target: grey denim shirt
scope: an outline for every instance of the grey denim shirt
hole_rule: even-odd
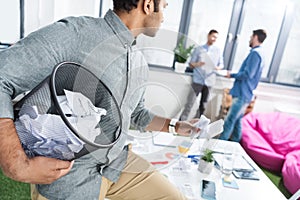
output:
[[[13,118],[13,110],[12,99],[22,93],[32,89],[48,76],[50,75],[55,65],[61,62],[66,61],[76,62],[82,64],[90,70],[102,81],[109,87],[119,104],[123,118],[122,126],[122,133],[120,139],[113,147],[105,149],[100,149],[75,160],[74,166],[68,174],[49,185],[38,185],[39,192],[49,199],[98,199],[101,183],[101,177],[104,176],[113,181],[117,181],[126,162],[127,156],[127,150],[125,143],[130,124],[139,129],[143,130],[153,119],[154,115],[144,108],[144,102],[143,97],[148,77],[148,65],[140,51],[134,45],[135,39],[129,30],[112,10],[108,10],[104,18],[80,17],[68,17],[32,33],[12,46],[8,49],[0,52],[0,118]]]

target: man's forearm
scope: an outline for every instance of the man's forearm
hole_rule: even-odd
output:
[[[198,62],[190,62],[189,64],[191,68],[202,67],[205,63],[200,61]]]
[[[173,126],[175,125],[174,129],[169,131],[169,124],[171,123],[171,119],[167,118],[159,117],[160,116],[155,116],[151,122],[147,127],[146,130],[151,131],[158,131],[174,133],[184,136],[191,136],[189,135],[193,132],[198,132],[201,130],[192,124],[194,124],[197,122],[198,122],[199,119],[193,119],[189,121],[176,121],[176,123],[173,122]]]
[[[26,155],[23,150],[21,145],[12,119],[2,119],[4,118],[0,119],[0,166],[3,171],[4,174],[11,178],[15,180],[19,180],[18,174],[20,174],[20,170],[22,170],[29,165],[27,156]]]
[[[196,67],[195,63],[196,64],[195,62],[191,62],[190,64],[189,62],[189,66],[192,68],[195,68]]]
[[[151,131],[156,131],[169,132],[169,127],[170,119],[157,116],[155,116],[151,122],[147,127],[146,130]]]

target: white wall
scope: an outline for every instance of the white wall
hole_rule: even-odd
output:
[[[149,80],[150,84],[149,89],[146,90],[145,99],[146,106],[151,109],[155,113],[167,117],[179,117],[187,98],[188,91],[190,90],[191,76],[185,74],[151,68],[150,71],[150,78]],[[285,112],[300,118],[300,88],[295,88],[278,85],[263,83],[259,83],[258,88],[254,92],[257,97],[253,112],[272,112],[276,111]],[[212,90],[210,98],[210,103],[208,103],[205,115],[213,120],[215,120],[219,113],[220,105],[221,107],[222,92],[224,88],[231,88],[234,80],[221,77],[218,77],[215,87]],[[200,94],[190,116],[191,118],[194,114],[199,100]]]
[[[0,16],[0,42],[7,43],[14,43],[19,40],[20,36],[19,33],[20,33],[19,29],[20,27],[19,0],[11,0],[7,1],[3,0],[0,0],[0,9],[1,7]]]
[[[40,28],[56,21],[62,18],[69,16],[75,16],[86,15],[88,16],[99,17],[100,0],[36,0],[24,1],[24,32],[25,36],[34,31]],[[19,0],[0,0],[0,7],[2,8],[0,14],[0,41],[6,43],[14,43],[18,41],[20,37],[20,9]]]
[[[40,28],[56,21],[62,18],[69,16],[77,16],[84,15],[98,17],[99,14],[100,2],[99,0],[62,0],[64,1],[58,0],[32,0],[28,1],[25,1],[25,36],[32,32]]]
[[[190,84],[190,76],[188,76],[163,70],[151,70],[150,73],[149,85],[147,87],[145,97],[145,102],[147,107],[151,109],[154,113],[159,114],[166,117],[177,117],[178,113],[180,113],[181,109],[186,101],[186,97],[187,89]]]

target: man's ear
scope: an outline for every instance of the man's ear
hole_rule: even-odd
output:
[[[144,11],[147,15],[151,14],[154,10],[154,6],[153,2],[154,4],[153,0],[144,0],[144,6],[143,7]]]

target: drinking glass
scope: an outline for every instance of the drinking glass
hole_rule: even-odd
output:
[[[230,182],[231,178],[230,178],[234,168],[235,156],[236,154],[235,150],[235,146],[231,145],[226,145],[223,152],[222,160],[221,171],[225,180]]]
[[[224,175],[226,176],[230,176],[233,171],[234,163],[234,153],[226,152],[223,154],[223,156],[221,170]]]

